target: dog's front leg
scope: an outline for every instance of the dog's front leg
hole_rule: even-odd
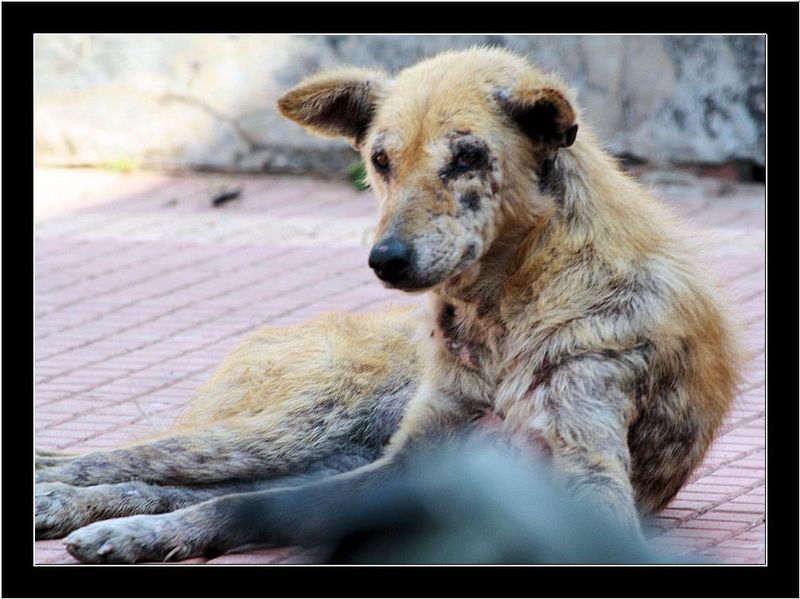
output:
[[[474,414],[463,402],[423,387],[412,401],[406,416],[384,456],[372,463],[351,471],[298,487],[224,496],[166,514],[137,516],[96,523],[73,532],[65,541],[69,552],[82,561],[92,563],[126,563],[186,558],[199,555],[217,554],[247,545],[297,545],[312,546],[324,539],[337,522],[342,511],[353,503],[364,489],[390,476],[403,465],[407,456],[417,447],[446,438],[467,427]]]
[[[97,521],[140,514],[156,514],[168,512],[223,495],[254,490],[259,487],[257,482],[220,484],[212,486],[159,486],[140,481],[131,481],[117,484],[104,484],[86,487],[72,486],[61,482],[39,483],[35,490],[35,531],[37,539],[60,538],[77,529]]]
[[[536,387],[525,400],[517,402],[506,414],[505,426],[547,445],[555,472],[564,483],[572,497],[591,503],[637,541],[643,540],[630,477],[630,456],[627,440],[628,426],[635,413],[634,394],[637,372],[631,363],[638,359],[633,355],[621,355],[619,359],[602,359],[589,356],[579,356],[569,359],[547,373],[547,379]]]
[[[202,555],[216,555],[247,545],[313,545],[327,527],[336,522],[336,514],[354,499],[362,489],[388,475],[397,464],[395,460],[383,459],[366,467],[301,487],[259,492],[231,494],[167,513],[154,515],[138,515],[94,523],[74,531],[64,541],[68,551],[80,561],[88,563],[127,563],[176,560]]]

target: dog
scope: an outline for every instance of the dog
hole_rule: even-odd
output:
[[[36,459],[36,537],[62,538],[71,554],[84,563],[156,561],[216,554],[249,544],[313,544],[351,498],[406,466],[414,453],[492,418],[494,433],[519,440],[546,457],[568,493],[609,515],[633,539],[642,539],[639,517],[663,509],[702,459],[735,396],[739,358],[737,342],[712,285],[680,238],[680,224],[607,155],[581,116],[573,93],[559,77],[504,49],[478,47],[429,58],[395,75],[353,67],[324,72],[305,79],[278,100],[278,111],[315,134],[345,139],[361,153],[381,209],[368,264],[386,287],[428,296],[421,314],[409,307],[370,315],[328,315],[293,328],[260,330],[226,358],[174,427],[164,435],[118,449],[68,457],[39,450]]]

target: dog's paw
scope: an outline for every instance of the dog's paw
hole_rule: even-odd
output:
[[[162,515],[140,515],[99,522],[74,531],[64,541],[67,551],[82,563],[103,563],[128,564],[145,561],[165,561],[182,559],[196,555],[189,544],[182,544],[180,531],[176,530],[170,514]]]
[[[38,483],[35,489],[35,533],[37,539],[46,539],[59,538],[88,523],[87,517],[80,496],[82,489],[58,482]]]

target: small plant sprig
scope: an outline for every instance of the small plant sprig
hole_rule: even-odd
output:
[[[355,188],[361,191],[368,189],[369,187],[366,170],[363,160],[357,159],[348,165],[346,171],[348,178]]]

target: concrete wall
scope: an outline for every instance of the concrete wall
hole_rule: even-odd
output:
[[[239,171],[339,173],[355,156],[346,144],[312,137],[278,115],[273,104],[281,92],[317,69],[348,63],[398,70],[438,51],[481,43],[504,45],[525,54],[544,67],[560,71],[576,88],[586,115],[613,152],[659,163],[716,163],[739,160],[763,165],[765,150],[765,39],[757,36],[314,36],[246,35],[37,35],[35,42],[35,79],[36,157],[39,164],[130,165],[161,168],[206,168]]]

